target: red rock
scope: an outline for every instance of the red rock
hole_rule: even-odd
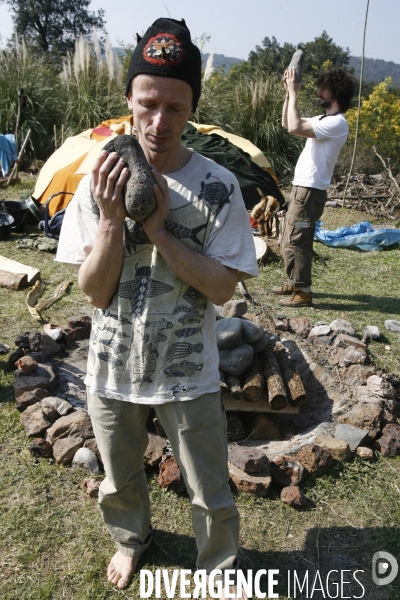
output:
[[[281,492],[281,501],[295,508],[303,508],[307,502],[306,498],[303,494],[298,486],[292,485],[294,486],[288,486],[283,488]]]
[[[239,468],[247,473],[261,474],[265,473],[269,475],[270,467],[268,458],[264,452],[258,448],[235,445],[229,448],[229,461]]]
[[[27,437],[37,436],[47,430],[51,426],[51,422],[45,414],[42,409],[39,403],[37,403],[30,406],[21,414],[20,419],[21,423],[24,425]]]
[[[29,374],[33,371],[37,369],[38,365],[38,363],[32,357],[28,356],[24,356],[20,358],[15,362],[15,366],[25,375]]]
[[[144,457],[144,461],[145,467],[150,468],[156,467],[160,463],[165,450],[167,446],[166,439],[162,438],[155,434],[149,433],[149,441]]]
[[[307,338],[312,328],[312,323],[308,318],[300,317],[296,317],[290,319],[289,325],[290,329],[302,338]]]
[[[273,482],[285,487],[290,486],[297,486],[302,481],[304,472],[304,467],[299,461],[295,460],[291,456],[283,455],[271,459],[271,474]]]
[[[347,413],[338,417],[338,422],[352,425],[361,429],[369,430],[368,437],[373,440],[379,432],[381,427],[381,421],[383,413],[383,410],[379,403],[367,402],[369,403],[359,402]]]
[[[267,496],[271,481],[270,470],[261,475],[251,474],[247,473],[230,462],[228,462],[229,474],[231,479],[230,484],[233,489],[249,493],[259,497],[263,497]]]
[[[86,489],[87,493],[90,497],[97,498],[99,493],[99,488],[101,484],[101,482],[93,479],[84,479],[83,483]]]
[[[186,488],[179,466],[172,454],[168,456],[164,456],[160,464],[159,470],[158,483],[161,488],[165,488],[170,491],[173,491],[178,494],[184,492]]]
[[[329,451],[326,450],[315,444],[311,444],[302,448],[293,458],[299,461],[308,472],[318,477],[322,476],[333,464],[333,458]]]
[[[371,463],[374,459],[374,453],[372,449],[367,447],[359,446],[356,451],[356,453],[361,459],[370,461]]]
[[[357,338],[343,333],[339,333],[336,338],[333,346],[335,347],[345,348],[352,347],[363,351],[364,352],[366,351],[367,347],[365,343]]]
[[[308,341],[313,344],[320,347],[327,347],[331,345],[333,339],[334,339],[335,335],[333,332],[332,334],[324,336],[322,336],[312,335],[308,337]]]
[[[367,379],[367,386],[368,392],[383,398],[395,398],[395,391],[391,383],[385,379],[376,375],[373,375]]]
[[[53,457],[53,452],[51,444],[46,440],[42,438],[33,438],[31,446],[30,444],[29,450],[32,456],[36,457],[51,458]]]
[[[15,399],[15,408],[21,412],[25,411],[28,407],[33,405],[39,402],[40,398],[36,395],[35,391],[28,391],[23,394],[18,398]]]
[[[18,398],[24,393],[28,391],[32,391],[37,388],[41,388],[50,391],[52,390],[55,384],[55,375],[50,365],[39,364],[37,369],[33,373],[15,379],[14,386],[15,397]]]
[[[74,436],[69,436],[64,438],[60,438],[55,441],[53,445],[53,454],[55,459],[58,463],[65,464],[69,464],[73,459],[77,450],[83,446],[84,440],[83,438]]]
[[[253,321],[257,322],[257,318],[255,313],[250,313],[246,312],[242,317],[243,318]]]
[[[351,452],[350,447],[347,441],[328,435],[321,433],[315,437],[314,443],[323,448],[329,451],[334,459],[341,462],[345,462],[350,460],[352,456]]]
[[[343,375],[345,381],[348,386],[353,388],[357,386],[361,386],[366,384],[368,378],[373,375],[375,371],[374,367],[367,366],[363,366],[359,364],[350,365]]]
[[[46,437],[53,445],[58,439],[65,438],[69,436],[75,436],[83,439],[82,446],[84,439],[93,438],[94,434],[89,415],[84,410],[77,410],[67,415],[59,418],[55,422],[47,431]]]
[[[350,346],[345,348],[337,347],[336,352],[338,363],[341,367],[347,367],[353,364],[363,364],[367,358],[366,352],[361,348]]]
[[[279,331],[288,331],[289,327],[289,324],[285,321],[275,318],[273,318],[274,326],[275,324],[275,329]]]
[[[223,317],[240,317],[247,313],[248,308],[246,300],[230,300],[223,305]]]
[[[383,428],[382,432],[382,436],[377,440],[375,442],[374,447],[379,451],[381,455],[386,456],[391,456],[400,455],[400,426],[395,424],[388,424]]]
[[[398,424],[398,421],[397,416],[387,410],[384,409],[382,419],[382,423],[381,421],[382,429],[385,425],[390,424]]]

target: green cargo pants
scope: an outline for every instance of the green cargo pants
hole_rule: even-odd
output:
[[[298,186],[293,186],[288,210],[286,215],[282,239],[282,254],[289,284],[310,293],[312,284],[311,275],[313,248],[313,243],[316,221],[322,216],[327,198],[327,191],[314,188],[306,188]]]
[[[165,430],[182,473],[191,502],[192,518],[198,553],[197,568],[205,569],[207,573],[214,569],[235,569],[238,550],[239,516],[228,485],[229,480],[225,413],[222,406],[220,392],[205,394],[194,400],[157,405],[156,412]],[[148,443],[146,424],[149,406],[94,396],[88,392],[88,408],[97,442],[105,468],[106,476],[99,489],[99,503],[104,522],[122,554],[129,557],[139,556],[147,549],[151,540],[150,507],[147,483],[143,465],[143,456]]]

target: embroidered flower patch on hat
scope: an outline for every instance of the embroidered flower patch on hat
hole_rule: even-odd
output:
[[[179,41],[175,36],[169,33],[162,33],[150,38],[143,51],[143,56],[146,61],[156,65],[175,65],[181,62],[183,55],[181,43]]]

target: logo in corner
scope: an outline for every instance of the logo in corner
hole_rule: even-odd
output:
[[[143,51],[143,56],[146,61],[156,65],[175,65],[181,63],[183,56],[183,50],[180,41],[173,35],[169,33],[162,33],[150,38]]]
[[[375,553],[372,559],[372,577],[375,584],[379,586],[387,585],[393,581],[396,577],[398,573],[398,564],[394,556],[384,551],[379,552]]]

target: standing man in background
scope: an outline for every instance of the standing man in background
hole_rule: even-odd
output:
[[[283,78],[286,94],[282,112],[282,126],[294,135],[307,138],[305,146],[296,165],[289,207],[286,216],[281,245],[283,258],[288,280],[287,284],[272,288],[272,293],[289,297],[279,300],[279,305],[291,307],[312,306],[312,282],[311,277],[313,242],[316,221],[322,216],[327,198],[327,193],[340,150],[346,142],[348,134],[348,126],[344,113],[348,110],[355,91],[355,80],[341,69],[334,70],[321,74],[317,81],[318,89],[317,93],[321,108],[325,109],[325,114],[311,118],[301,118],[297,101],[302,82],[297,82],[295,68],[290,68],[285,71]]]

